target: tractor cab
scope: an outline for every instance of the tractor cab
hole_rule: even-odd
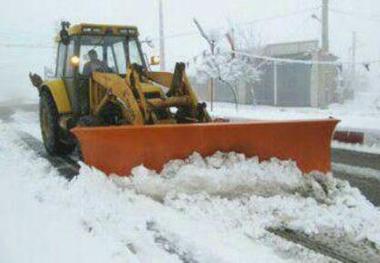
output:
[[[138,38],[138,32],[136,27],[128,26],[111,26],[88,24],[81,24],[70,27],[70,24],[63,22],[61,31],[57,38],[58,44],[58,48],[56,68],[56,77],[63,80],[67,91],[73,113],[79,115],[85,115],[89,113],[89,78],[94,71],[98,72],[113,73],[125,78],[127,72],[128,66],[134,64],[138,65],[142,68],[146,69],[146,64]],[[92,59],[90,54],[96,54],[96,60]]]
[[[58,45],[60,46],[58,56],[64,58],[66,52],[67,68],[66,72],[58,69],[63,69],[65,66],[62,60],[57,60],[61,63],[57,63],[57,72],[61,72],[61,76],[66,76],[65,72],[72,75],[77,74],[82,76],[85,64],[91,62],[88,53],[92,50],[96,52],[99,60],[105,64],[111,72],[121,75],[125,75],[127,70],[127,65],[135,63],[144,67],[146,67],[137,37],[138,36],[122,36],[109,34],[104,36],[94,35],[86,35],[72,36],[67,45],[62,42]]]

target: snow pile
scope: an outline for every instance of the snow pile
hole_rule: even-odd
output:
[[[162,200],[169,194],[174,192],[177,193],[192,194],[203,192],[213,196],[215,195],[230,198],[237,197],[248,194],[255,194],[265,196],[270,196],[276,193],[281,194],[291,194],[297,191],[306,191],[305,181],[300,170],[298,170],[294,162],[286,161],[281,161],[274,159],[268,162],[259,163],[258,158],[252,158],[246,159],[244,155],[233,153],[226,154],[219,152],[212,156],[204,159],[196,152],[186,160],[175,160],[166,164],[160,175],[141,166],[132,170],[132,178],[129,187],[135,190],[139,193],[151,196],[158,200]]]
[[[380,212],[355,188],[351,188],[347,182],[338,180],[329,175],[313,174],[303,176],[301,172],[293,162],[286,162],[273,159],[267,162],[259,163],[256,158],[246,158],[242,155],[234,153],[225,154],[217,153],[213,156],[203,159],[199,154],[194,154],[184,161],[176,160],[168,163],[160,175],[141,166],[133,170],[133,178],[116,178],[112,179],[120,186],[151,197],[190,216],[222,222],[228,228],[239,229],[249,236],[261,235],[266,228],[273,228],[284,227],[310,234],[333,232],[338,236],[348,235],[355,239],[365,239],[380,244]]]
[[[2,170],[0,178],[0,258],[5,262],[29,263],[66,262],[148,262],[183,262],[251,262],[253,257],[258,262],[285,262],[290,258],[295,262],[328,262],[325,257],[300,248],[270,234],[259,234],[265,238],[258,239],[254,231],[263,231],[252,221],[246,226],[251,230],[246,233],[239,228],[229,227],[219,218],[212,218],[206,214],[199,216],[191,210],[182,210],[174,205],[175,199],[169,199],[159,203],[148,196],[136,194],[134,189],[123,187],[102,173],[85,166],[81,170],[80,175],[70,182],[59,176],[46,160],[39,158],[20,140],[15,129],[0,123],[0,163]],[[223,212],[225,208],[218,207],[211,213]],[[232,215],[225,214],[227,223],[233,219]],[[189,199],[197,196],[188,195]],[[199,212],[203,209],[200,205]]]

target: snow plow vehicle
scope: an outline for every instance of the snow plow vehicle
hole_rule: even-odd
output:
[[[207,111],[206,104],[198,101],[197,97],[185,72],[185,63],[176,63],[174,73],[151,71],[142,51],[137,28],[132,26],[82,24],[71,26],[65,21],[57,39],[58,49],[55,79],[44,80],[36,74],[30,74],[31,81],[38,89],[40,96],[40,120],[43,142],[48,153],[54,155],[68,155],[79,145],[84,162],[109,174],[128,176],[132,168],[142,164],[151,169],[161,170],[166,162],[175,159],[184,159],[196,151],[205,157],[218,151],[242,153],[249,157],[258,156],[261,161],[274,157],[284,160],[294,160],[304,173],[314,171],[329,172],[331,167],[330,154],[330,145],[333,132],[338,121],[334,119],[299,121],[255,121],[242,123],[224,122],[214,122]],[[157,64],[157,59],[152,58],[150,65]]]

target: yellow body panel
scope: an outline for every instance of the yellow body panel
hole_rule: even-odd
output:
[[[141,82],[141,86],[143,93],[161,93],[159,94],[163,95],[162,90],[161,88],[152,84],[142,83]]]
[[[100,87],[95,86],[98,84],[107,90],[106,94],[114,96],[122,100],[117,100],[121,103],[126,104],[124,108],[125,110],[124,116],[127,116],[129,122],[134,125],[144,125],[144,118],[140,110],[139,111],[139,106],[134,96],[132,91],[127,84],[125,80],[118,75],[117,74],[107,73],[94,72],[92,76],[92,80],[90,92],[91,103],[91,109],[94,110],[97,105],[99,105],[101,97],[96,95],[96,93]]]
[[[52,95],[56,104],[58,112],[61,114],[71,113],[72,110],[68,95],[63,80],[55,80],[51,81],[47,81],[42,84],[42,86],[44,86],[48,88]]]
[[[146,73],[149,79],[154,81],[155,82],[168,88],[169,88],[172,82],[173,76],[173,74],[168,72],[157,72],[149,71]]]

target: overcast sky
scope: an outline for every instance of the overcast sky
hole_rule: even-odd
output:
[[[195,31],[192,18],[196,16],[206,29],[221,28],[227,28],[230,22],[239,25],[262,19],[263,21],[244,26],[251,28],[261,43],[268,43],[302,40],[319,39],[320,35],[320,23],[310,17],[313,12],[320,16],[320,11],[311,9],[321,6],[321,0],[174,0],[164,0],[165,12],[166,35]],[[158,0],[108,0],[100,2],[91,0],[1,0],[3,7],[0,11],[0,43],[35,43],[49,45],[52,41],[52,33],[57,22],[64,18],[74,23],[85,21],[89,22],[106,23],[131,24],[139,26],[142,37],[149,36],[156,39],[158,35]],[[348,59],[349,49],[351,45],[351,37],[354,30],[358,32],[358,60],[380,59],[380,0],[330,0],[331,9],[335,11],[330,13],[330,29],[331,51],[344,59]],[[184,37],[173,38],[167,39],[167,54],[170,64],[177,60],[186,60],[207,47],[204,41],[197,34]],[[293,16],[285,16],[293,13]]]

